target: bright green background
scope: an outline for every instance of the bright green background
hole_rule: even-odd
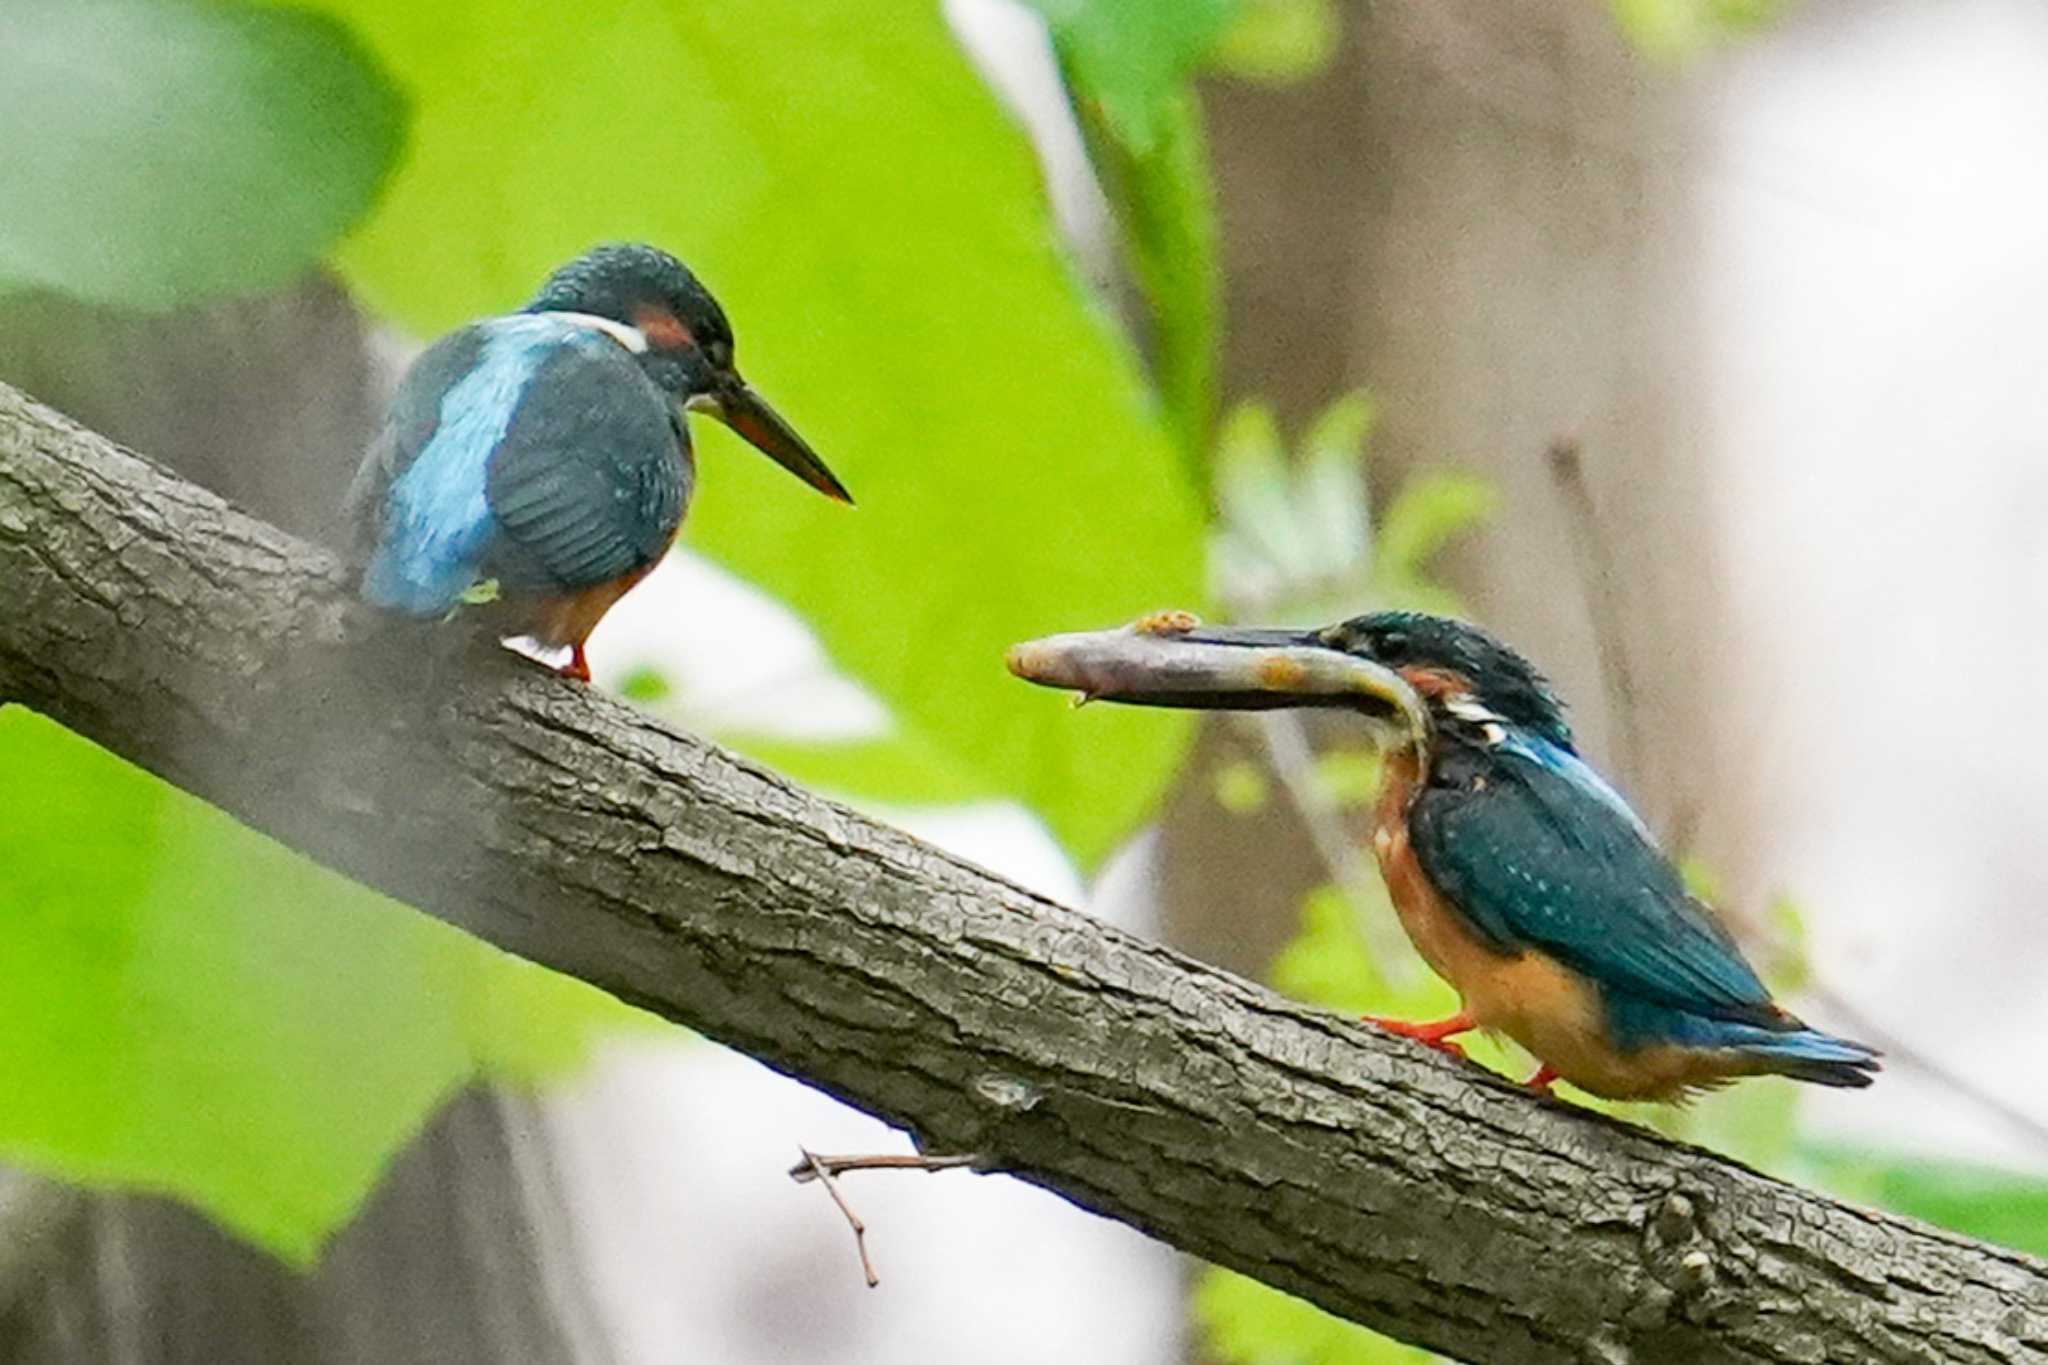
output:
[[[132,1185],[179,1195],[294,1262],[310,1261],[324,1235],[355,1211],[390,1156],[456,1088],[477,1074],[524,1084],[580,1062],[597,1033],[655,1023],[583,984],[524,963],[317,866],[20,707],[0,709],[0,749],[13,780],[0,786],[0,981],[0,1146],[8,1158],[76,1179]]]

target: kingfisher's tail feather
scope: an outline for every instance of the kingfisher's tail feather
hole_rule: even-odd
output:
[[[1748,1025],[1723,1024],[1724,1046],[1760,1062],[1764,1070],[1806,1082],[1840,1088],[1862,1088],[1871,1085],[1880,1066],[1880,1053],[1871,1047],[1803,1026],[1783,1033]]]

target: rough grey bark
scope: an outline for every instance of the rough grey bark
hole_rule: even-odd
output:
[[[1378,1329],[1468,1359],[1491,1362],[2048,1361],[2048,1268],[2028,1257],[1824,1199],[1628,1126],[1534,1097],[1433,1054],[1283,999],[1016,888],[609,699],[498,655],[421,666],[358,613],[334,559],[0,387],[0,695],[38,709],[334,867],[522,954],[716,1037],[916,1133],[932,1148],[986,1152],[993,1166]]]

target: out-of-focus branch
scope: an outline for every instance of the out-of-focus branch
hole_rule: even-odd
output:
[[[1628,1126],[1552,1103],[1368,1028],[1299,1006],[1022,891],[604,697],[496,656],[430,678],[358,613],[333,558],[0,388],[0,690],[324,862],[512,950],[723,1040],[916,1133],[929,1151],[959,1151],[1355,1320],[1443,1352],[1483,1362],[2024,1361],[2048,1352],[2048,1267],[2024,1256],[1833,1202]]]

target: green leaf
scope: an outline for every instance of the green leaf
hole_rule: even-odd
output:
[[[1193,485],[1205,489],[1216,403],[1222,297],[1214,193],[1200,104],[1191,85],[1196,70],[1239,12],[1241,0],[1028,0],[1047,20],[1077,120],[1116,223],[1126,263],[1145,304],[1154,377]]]
[[[479,1075],[531,1085],[579,1064],[597,1035],[650,1019],[579,983],[519,961],[313,865],[207,806],[19,707],[0,708],[0,744],[9,778],[0,788],[0,1018],[0,1159],[75,1180],[156,1190],[185,1199],[281,1257],[304,1266],[368,1193],[390,1158],[449,1094]]]
[[[0,203],[0,284],[44,286],[101,304],[158,309],[276,285],[311,265],[369,205],[401,146],[404,105],[382,72],[341,26],[314,14],[164,0],[11,0],[0,55],[0,136],[8,185]]]
[[[328,0],[406,86],[416,109],[412,152],[377,212],[340,252],[341,266],[372,303],[424,333],[518,304],[550,267],[600,239],[639,237],[673,248],[703,274],[735,321],[743,368],[845,477],[861,504],[852,511],[813,496],[721,429],[697,425],[703,485],[686,533],[693,545],[780,597],[816,628],[832,660],[892,707],[908,754],[944,754],[946,770],[1033,805],[1080,859],[1098,859],[1149,810],[1189,735],[1188,718],[1096,707],[1075,717],[1058,697],[1025,689],[1003,670],[1003,649],[1025,636],[1125,620],[1163,606],[1199,606],[1203,518],[1128,346],[1059,258],[1030,150],[968,68],[936,5],[770,0],[734,7],[640,1],[511,8],[484,0]]]
[[[1370,749],[1331,748],[1315,756],[1314,777],[1325,798],[1340,809],[1370,806],[1377,794],[1382,770],[1380,753]]]
[[[1164,109],[1169,97],[1178,92],[1233,22],[1239,0],[1025,0],[1046,19],[1072,88],[1083,98],[1099,103],[1104,117],[1119,139],[1138,153],[1147,153],[1166,132]]]
[[[1003,796],[1000,785],[962,767],[955,756],[928,743],[925,735],[913,734],[882,738],[827,742],[801,742],[771,737],[720,735],[720,739],[775,769],[804,783],[858,804],[862,800],[899,805],[960,804]]]
[[[1239,7],[1238,16],[1209,54],[1209,66],[1226,74],[1265,85],[1285,86],[1309,79],[1326,69],[1341,39],[1341,20],[1334,0],[1248,0]]]
[[[1281,948],[1268,969],[1267,977],[1276,990],[1305,1002],[1356,1015],[1373,1009],[1385,1013],[1389,995],[1382,974],[1353,918],[1357,912],[1337,887],[1322,887],[1310,893],[1303,902],[1300,931]],[[1365,912],[1393,914],[1391,903],[1382,898]]]
[[[1269,407],[1249,401],[1236,407],[1225,418],[1217,438],[1215,481],[1220,529],[1216,551],[1220,558],[1219,577],[1242,594],[1258,597],[1284,591],[1289,581],[1313,570],[1313,565],[1302,557],[1291,492],[1291,475],[1277,424]]]
[[[1811,1177],[1842,1198],[1881,1205],[1967,1235],[2048,1257],[2048,1175],[2019,1172],[1968,1162],[1918,1157],[1838,1145],[1818,1144],[1802,1148],[1800,1155]]]
[[[1436,1358],[1431,1353],[1398,1342],[1327,1313],[1309,1303],[1234,1272],[1211,1266],[1200,1275],[1190,1305],[1211,1356],[1230,1365],[1426,1365]]]
[[[1124,255],[1147,308],[1155,381],[1193,486],[1205,489],[1215,420],[1221,320],[1221,285],[1213,186],[1199,104],[1191,88],[1180,88],[1160,98],[1153,120],[1154,136],[1138,147],[1117,136],[1092,101],[1080,100],[1076,111],[1100,182],[1115,213]]]
[[[1663,61],[1682,61],[1713,46],[1749,36],[1775,20],[1784,9],[1784,0],[1610,0],[1612,11],[1625,36],[1644,54]]]
[[[1294,493],[1296,521],[1303,535],[1316,546],[1316,558],[1323,572],[1333,576],[1351,573],[1366,562],[1371,541],[1370,509],[1361,467],[1376,415],[1372,401],[1363,391],[1353,391],[1334,400],[1313,422],[1301,442],[1302,461]]]
[[[1433,472],[1410,477],[1385,509],[1377,532],[1375,571],[1389,581],[1407,581],[1419,575],[1424,565],[1454,536],[1485,521],[1497,510],[1499,495],[1493,484],[1477,476]]]
[[[672,688],[667,678],[659,671],[651,667],[641,667],[619,682],[619,694],[626,699],[645,706],[658,704],[672,696]]]
[[[1254,401],[1241,404],[1225,418],[1217,444],[1216,497],[1220,527],[1212,543],[1212,593],[1236,615],[1263,621],[1321,622],[1375,608],[1399,608],[1461,614],[1458,598],[1427,575],[1428,561],[1455,535],[1488,517],[1498,499],[1489,483],[1467,475],[1418,473],[1406,482],[1375,531],[1367,485],[1360,473],[1376,411],[1363,391],[1342,395],[1319,414],[1301,439],[1297,459],[1290,464],[1270,411]]]
[[[1237,760],[1219,765],[1212,774],[1212,787],[1216,801],[1224,810],[1236,815],[1252,814],[1264,808],[1270,797],[1270,785],[1262,768],[1247,760]]]

